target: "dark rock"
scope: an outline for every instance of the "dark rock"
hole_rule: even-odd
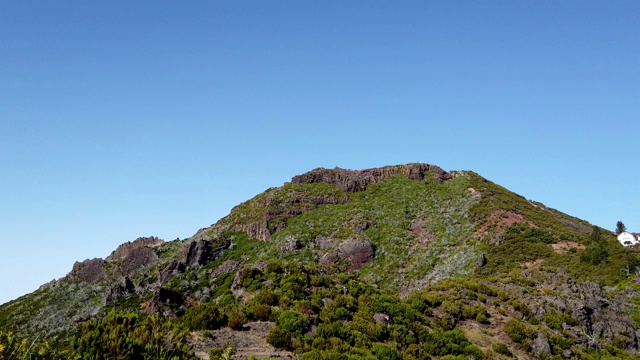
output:
[[[138,270],[142,268],[156,263],[159,259],[154,250],[150,248],[146,247],[137,247],[128,252],[128,253],[122,260],[120,267],[121,270],[124,275],[128,276],[132,274]]]
[[[85,282],[96,282],[105,278],[107,274],[106,270],[105,263],[102,259],[98,258],[88,259],[81,262],[75,262],[72,270],[70,274],[69,273],[69,278]]]
[[[164,288],[160,288],[154,292],[151,298],[148,302],[147,308],[147,312],[151,314],[159,314],[167,316],[173,315],[174,313],[173,309],[182,306],[184,300],[181,294],[177,292],[170,289]]]
[[[128,277],[124,277],[118,284],[111,288],[106,300],[108,304],[118,298],[135,292],[136,288],[132,281]]]
[[[127,257],[133,250],[143,247],[153,247],[164,243],[164,241],[153,236],[151,237],[141,237],[133,241],[122,244],[105,259],[107,261],[115,261],[119,259],[123,259]]]
[[[221,275],[230,273],[234,271],[239,268],[240,264],[240,263],[234,260],[226,260],[211,273],[211,277],[216,277]]]
[[[427,164],[417,163],[404,165],[383,167],[356,171],[338,168],[332,169],[319,168],[304,174],[296,176],[292,179],[292,183],[325,183],[337,186],[341,190],[347,192],[360,192],[365,191],[368,185],[377,183],[387,178],[398,175],[403,175],[409,179],[419,181],[424,180],[428,173],[438,181],[442,182],[452,178],[451,174],[436,166]]]
[[[352,238],[340,243],[335,251],[330,251],[320,258],[320,263],[324,265],[334,265],[345,259],[349,263],[348,268],[349,269],[357,270],[369,262],[374,259],[374,250],[369,240],[365,238]]]
[[[480,268],[485,266],[487,263],[487,259],[484,253],[481,253],[481,254],[476,262],[476,268]]]
[[[193,265],[201,266],[213,261],[222,253],[222,251],[230,246],[230,241],[221,241],[214,246],[213,242],[206,240],[190,241],[184,245],[181,258],[181,262],[189,266],[195,266]]]

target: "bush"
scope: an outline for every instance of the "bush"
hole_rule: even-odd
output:
[[[186,334],[175,329],[172,323],[159,316],[154,315],[143,318],[135,314],[124,314],[113,311],[108,314],[106,318],[83,323],[80,336],[71,339],[71,347],[75,357],[79,359],[169,359],[174,356],[181,359],[195,359],[194,355],[186,341]]]
[[[377,343],[373,345],[372,352],[376,355],[377,359],[386,360],[397,360],[401,359],[401,358],[398,353],[394,350],[385,345]]]
[[[246,324],[248,320],[243,308],[237,306],[233,306],[227,310],[228,323],[227,321],[228,327],[234,330],[241,330],[244,324]]]
[[[535,330],[527,326],[521,321],[517,319],[511,319],[505,324],[504,329],[505,333],[515,342],[525,344],[527,340],[534,339],[537,335]]]
[[[266,341],[270,344],[276,348],[285,349],[291,349],[292,344],[292,340],[291,333],[287,330],[281,328],[277,326],[270,331],[267,337]]]
[[[254,301],[259,304],[268,305],[273,306],[278,305],[279,300],[278,296],[274,293],[270,291],[264,290],[263,290],[255,296]]]
[[[494,343],[492,346],[493,351],[494,351],[499,354],[507,356],[511,356],[512,355],[509,349],[506,344],[502,343]]]
[[[212,303],[203,303],[187,309],[182,319],[182,323],[190,330],[204,330],[217,329],[226,323],[226,316],[221,312],[216,304],[211,302]]]
[[[309,330],[311,324],[310,320],[296,311],[290,310],[286,310],[279,316],[276,322],[277,326],[288,331],[298,337],[305,333]]]
[[[253,317],[255,320],[266,321],[270,320],[272,313],[272,309],[270,306],[266,305],[255,305],[253,308]]]

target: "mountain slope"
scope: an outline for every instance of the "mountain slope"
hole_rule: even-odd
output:
[[[70,274],[0,308],[0,328],[30,337],[49,337],[65,355],[71,337],[87,335],[76,325],[95,318],[102,319],[112,310],[168,316],[170,323],[187,330],[206,329],[216,338],[219,326],[241,329],[248,321],[275,321],[269,333],[280,331],[291,343],[278,345],[309,357],[332,358],[334,353],[350,354],[355,358],[367,356],[413,358],[450,355],[473,357],[512,353],[519,357],[596,357],[606,353],[622,357],[638,353],[639,286],[636,271],[640,263],[636,250],[622,247],[609,232],[525,198],[468,171],[447,172],[436,166],[419,163],[363,170],[317,169],[295,177],[281,187],[270,189],[235,207],[229,215],[185,240],[164,242],[156,238],[144,238],[122,245],[107,258],[77,262]],[[203,354],[214,344],[192,334],[188,341]],[[209,309],[220,316],[202,324],[202,309]],[[431,346],[439,341],[452,346],[447,353]],[[332,328],[334,323],[349,330],[345,333]],[[249,346],[239,341],[236,347]]]

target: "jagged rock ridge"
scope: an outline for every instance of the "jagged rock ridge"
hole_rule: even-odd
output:
[[[438,166],[420,163],[415,163],[406,165],[392,166],[361,170],[351,170],[339,168],[331,169],[320,168],[292,178],[292,183],[325,183],[337,186],[343,191],[352,193],[365,191],[370,184],[374,184],[392,176],[401,175],[413,180],[419,181],[424,180],[426,175],[430,174],[440,181],[450,180],[453,176]]]

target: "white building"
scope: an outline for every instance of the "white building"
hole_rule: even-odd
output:
[[[629,246],[634,245],[640,242],[639,236],[638,235],[640,234],[631,233],[626,231],[621,233],[620,232],[617,237],[621,244],[625,246]]]

